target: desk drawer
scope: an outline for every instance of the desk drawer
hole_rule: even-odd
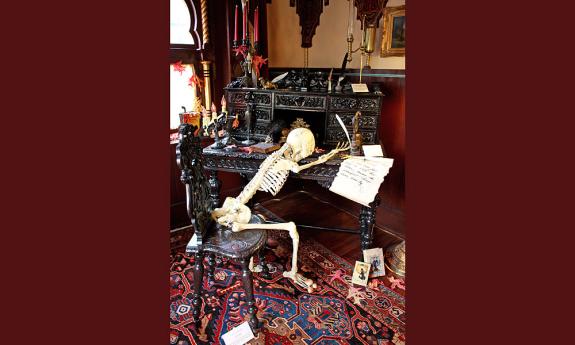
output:
[[[347,138],[341,127],[336,128],[328,128],[327,131],[325,140],[327,144],[336,144],[339,142],[348,142]],[[363,144],[375,144],[376,136],[376,130],[362,130],[361,132],[363,139]],[[349,131],[351,136],[352,131]]]
[[[320,96],[309,96],[305,95],[293,94],[282,95],[276,93],[274,96],[274,104],[276,108],[281,109],[313,110],[324,110],[326,107],[326,97]]]
[[[337,114],[339,115],[346,127],[350,130],[352,129],[352,120],[356,112],[334,112],[328,114],[328,127],[335,128],[341,128],[335,116]],[[360,117],[359,126],[361,130],[367,129],[371,129],[376,130],[378,122],[378,114],[371,112],[362,112]]]
[[[263,93],[253,92],[254,104],[258,106],[262,106],[271,107],[272,103],[272,93]],[[233,105],[245,106],[246,100],[245,102],[245,97],[247,92],[243,91],[239,91],[229,92],[228,90],[228,102]]]
[[[380,104],[380,97],[360,97],[338,96],[330,96],[329,106],[331,110],[362,110],[360,111],[367,110],[378,111]]]

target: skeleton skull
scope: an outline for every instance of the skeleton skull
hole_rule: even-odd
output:
[[[302,159],[307,157],[313,153],[315,146],[315,141],[313,133],[309,129],[305,128],[297,128],[289,132],[286,141],[286,143],[290,148],[289,152],[286,152],[287,158],[294,162],[298,162]]]

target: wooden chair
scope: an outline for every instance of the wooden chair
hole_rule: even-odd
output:
[[[253,291],[252,273],[249,267],[250,258],[257,253],[262,267],[262,273],[263,277],[269,277],[268,268],[263,259],[263,251],[267,238],[267,231],[257,229],[238,232],[232,232],[230,228],[218,224],[211,218],[212,204],[209,191],[209,184],[204,172],[202,151],[200,138],[194,134],[198,127],[188,124],[182,124],[179,129],[179,143],[176,149],[177,161],[181,171],[181,181],[185,184],[187,211],[194,229],[194,235],[186,247],[186,253],[195,256],[194,273],[194,290],[192,302],[194,320],[199,323],[202,303],[201,292],[204,270],[204,257],[208,254],[208,279],[214,280],[215,260],[216,255],[224,256],[240,263],[242,272],[242,280],[246,295],[246,301],[248,305],[249,323],[255,334],[259,329],[259,322],[256,315],[257,311]],[[263,223],[263,220],[256,215],[252,215],[250,223]]]

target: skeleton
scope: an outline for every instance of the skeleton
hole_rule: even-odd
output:
[[[297,128],[290,132],[284,145],[265,159],[261,164],[257,173],[236,198],[227,197],[221,208],[217,208],[212,212],[212,216],[218,223],[232,228],[234,232],[242,231],[248,229],[271,229],[288,231],[293,243],[292,263],[290,271],[284,271],[283,276],[289,278],[297,284],[305,288],[311,293],[317,286],[314,282],[297,272],[297,257],[299,242],[299,236],[294,222],[269,224],[249,224],[251,216],[251,210],[245,205],[255,194],[259,190],[268,192],[275,196],[285,184],[290,171],[297,173],[302,170],[323,163],[332,158],[339,152],[350,149],[348,144],[338,144],[336,148],[321,156],[315,161],[300,166],[296,163],[312,154],[315,147],[315,140],[312,132],[306,128]],[[253,261],[249,265],[253,270]]]

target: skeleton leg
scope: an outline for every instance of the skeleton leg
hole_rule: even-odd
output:
[[[259,229],[280,230],[289,231],[290,236],[292,239],[293,244],[292,265],[291,270],[283,273],[283,276],[291,279],[295,283],[306,289],[311,293],[317,286],[317,284],[313,282],[313,280],[305,278],[304,276],[297,272],[297,256],[299,244],[299,235],[296,228],[295,223],[291,222],[286,223],[266,224],[250,224],[234,223],[231,230],[235,232],[250,229]]]

